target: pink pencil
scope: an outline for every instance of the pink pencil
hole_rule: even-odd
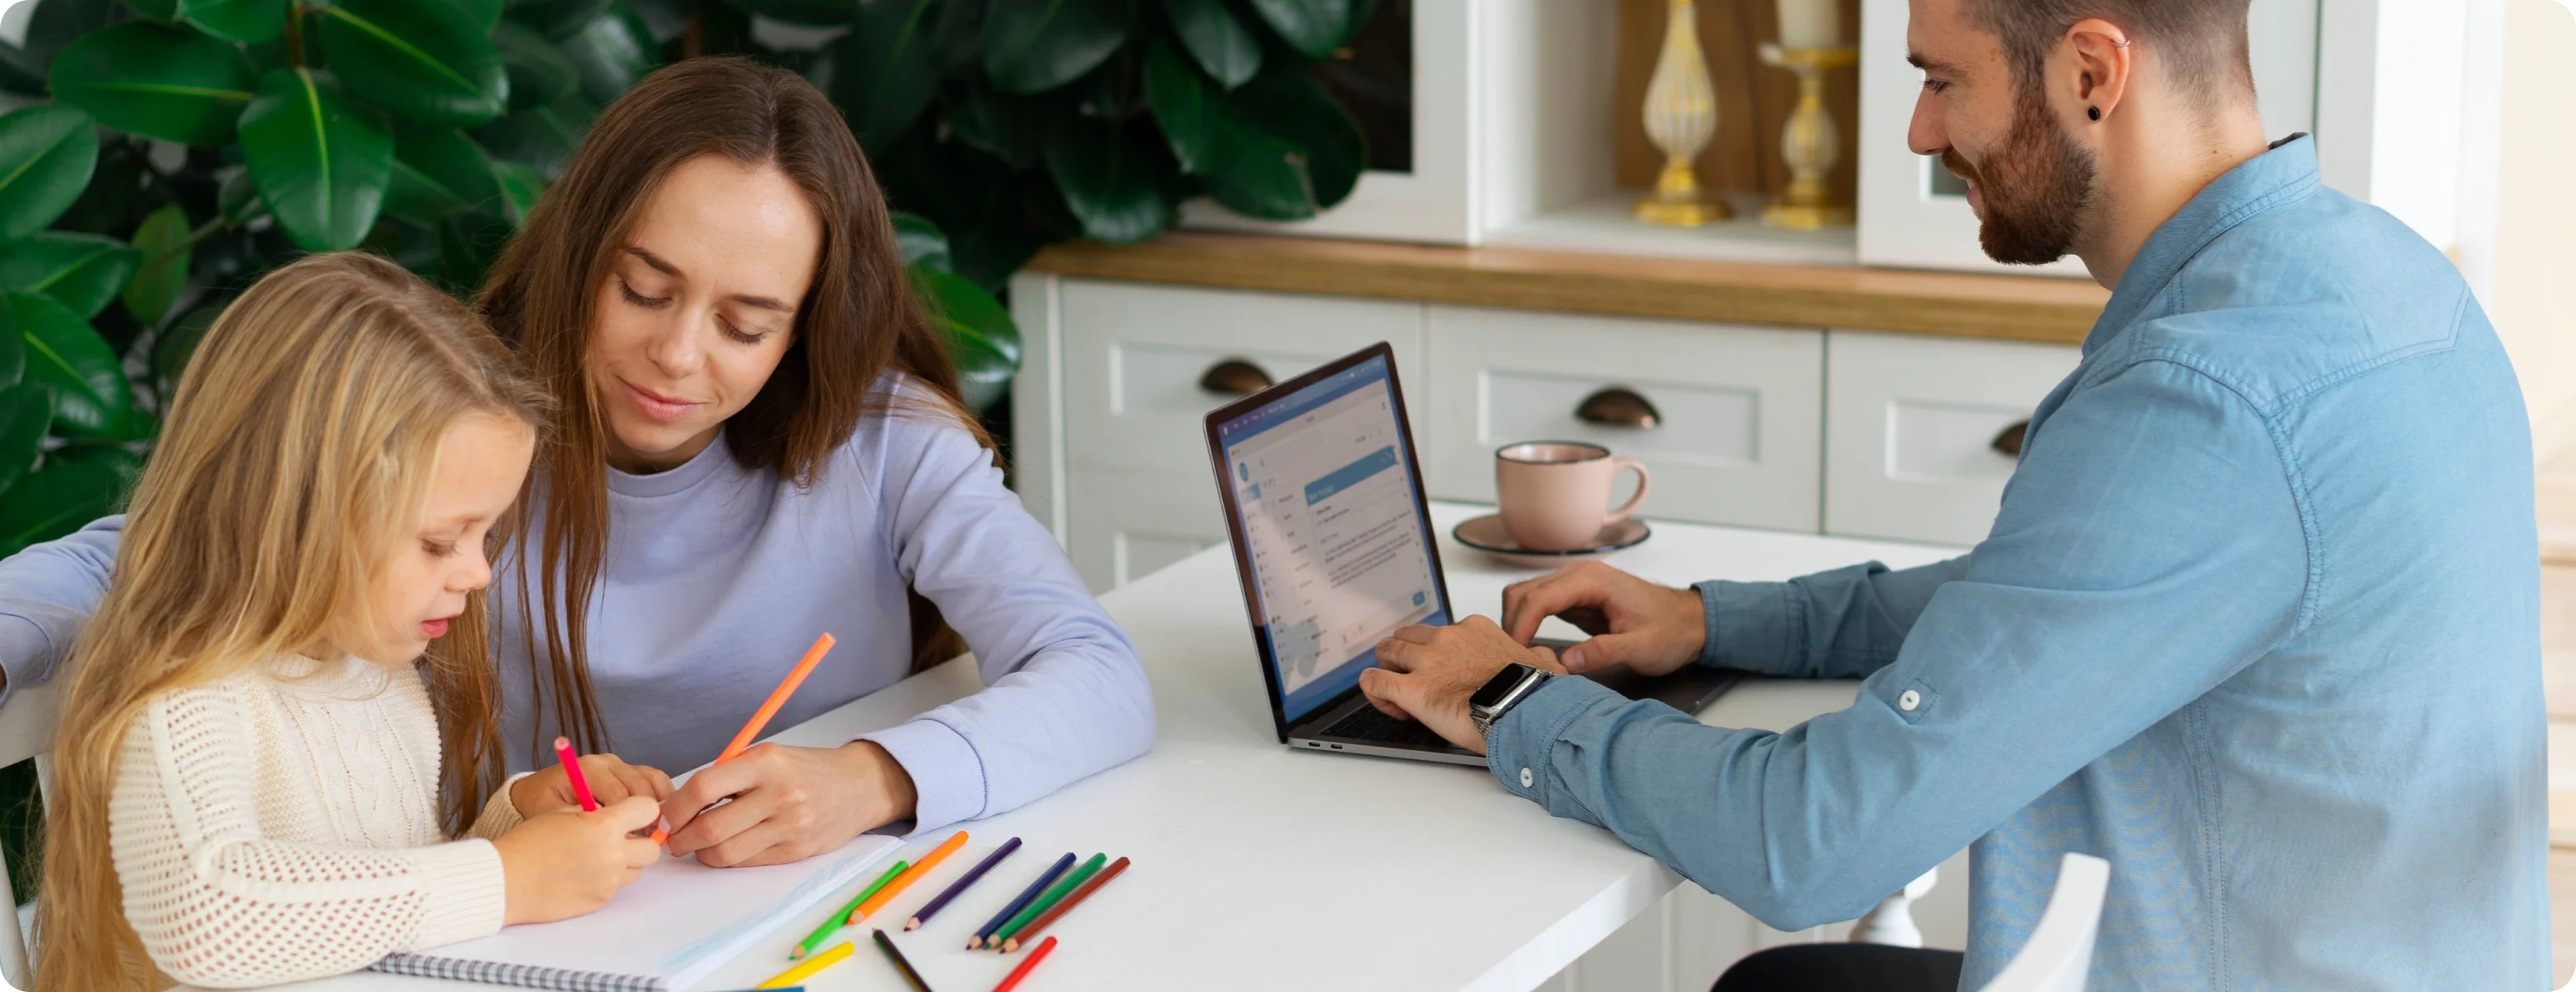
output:
[[[584,812],[596,811],[598,806],[579,766],[577,756],[568,738],[559,736],[554,742],[554,746],[572,789]]]

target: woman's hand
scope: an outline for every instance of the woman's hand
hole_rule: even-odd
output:
[[[555,812],[530,818],[492,842],[501,854],[505,877],[505,924],[546,922],[589,913],[605,906],[616,891],[636,880],[661,854],[648,838],[634,835],[657,821],[660,807],[644,796],[634,796],[592,812]]]
[[[871,741],[858,741],[840,748],[822,749],[760,744],[732,759],[700,770],[663,802],[663,815],[670,828],[667,849],[676,856],[696,855],[701,863],[715,868],[791,863],[838,847],[860,833],[913,816],[917,797],[911,776],[883,747]]]
[[[586,782],[600,807],[612,806],[632,796],[641,796],[658,802],[671,796],[674,789],[668,776],[653,768],[627,764],[612,754],[594,754],[578,758]],[[523,818],[532,818],[546,813],[579,808],[579,802],[560,763],[520,778],[510,786],[510,800]]]
[[[1587,562],[1505,587],[1502,628],[1519,644],[1529,645],[1544,618],[1561,615],[1593,637],[1564,650],[1561,660],[1566,670],[1580,675],[1622,664],[1644,675],[1663,675],[1697,660],[1706,642],[1707,624],[1701,598],[1696,591],[1656,585],[1600,562]]]

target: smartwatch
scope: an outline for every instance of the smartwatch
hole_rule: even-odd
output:
[[[1479,735],[1489,734],[1492,726],[1511,709],[1552,678],[1552,674],[1528,665],[1515,663],[1507,667],[1475,692],[1469,700],[1469,715]]]

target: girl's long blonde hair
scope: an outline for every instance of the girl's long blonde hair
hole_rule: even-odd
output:
[[[179,384],[164,433],[134,494],[108,594],[74,646],[54,754],[38,908],[37,990],[125,990],[167,987],[126,919],[110,850],[108,812],[121,739],[147,700],[158,693],[209,683],[269,658],[333,640],[363,620],[371,581],[417,520],[442,435],[460,419],[479,414],[544,424],[545,396],[506,348],[468,308],[378,256],[342,253],[311,256],[268,274],[233,303],[209,330]],[[497,702],[484,599],[479,590],[420,661],[441,726],[443,820],[452,836],[463,831],[499,780]]]

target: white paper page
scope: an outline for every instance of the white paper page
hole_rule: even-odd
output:
[[[868,833],[831,852],[795,863],[747,868],[708,868],[692,858],[665,857],[597,913],[556,922],[508,927],[493,936],[421,950],[416,955],[660,978],[672,988],[685,989],[789,922],[817,916],[812,907],[829,898],[849,895],[860,878],[902,846],[900,839]]]

